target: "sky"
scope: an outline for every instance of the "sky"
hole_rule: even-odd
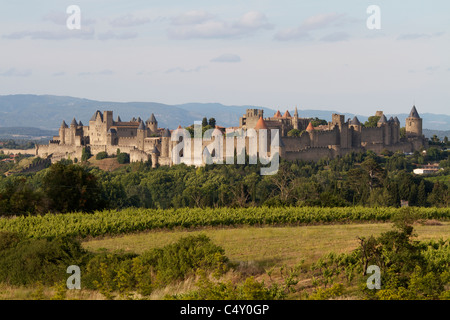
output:
[[[0,95],[17,94],[47,94],[119,102],[141,101],[174,104],[194,102],[216,102],[228,105],[251,105],[283,110],[292,108],[330,110],[369,115],[380,109],[388,113],[408,113],[414,103],[419,111],[450,115],[450,2],[446,0],[377,1],[353,0],[338,1],[260,0],[222,0],[166,1],[122,0],[70,0],[10,1],[0,0]],[[80,29],[68,29],[67,20],[73,25],[72,12],[66,13],[71,4],[80,8]],[[374,5],[379,8],[379,16],[367,8]]]

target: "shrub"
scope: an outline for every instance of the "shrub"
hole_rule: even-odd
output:
[[[105,152],[99,152],[98,154],[97,152],[96,159],[97,160],[101,160],[107,158],[108,154]]]
[[[60,237],[52,239],[32,239],[20,241],[20,236],[13,233],[2,232],[0,235],[0,282],[7,283],[13,285],[31,285],[37,282],[41,282],[46,285],[51,285],[61,281],[65,281],[68,277],[66,271],[68,266],[72,265],[76,265],[80,266],[84,264],[88,255],[86,251],[81,247],[81,243],[75,239],[64,237]]]
[[[157,280],[162,284],[166,284],[176,280],[181,280],[191,273],[193,274],[197,269],[210,270],[225,270],[228,259],[224,254],[224,249],[212,243],[210,239],[203,234],[198,236],[190,236],[182,238],[175,243],[166,246],[161,249],[153,249],[143,254],[141,258],[144,264],[149,264],[153,266],[157,272]]]
[[[128,153],[119,153],[117,156],[117,160],[119,164],[125,164],[130,162],[130,157]]]

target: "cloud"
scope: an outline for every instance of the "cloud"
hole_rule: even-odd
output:
[[[133,39],[137,37],[139,35],[135,32],[129,32],[121,33],[119,34],[112,31],[109,31],[98,35],[98,39],[103,41],[108,40],[124,40]]]
[[[200,24],[214,18],[214,15],[204,11],[200,11],[192,10],[194,11],[189,11],[182,14],[171,19],[171,23],[174,25],[191,25]]]
[[[223,54],[211,60],[211,62],[228,63],[236,63],[241,61],[241,60],[240,56],[233,54]]]
[[[224,21],[214,18],[206,13],[199,13],[193,14],[192,12],[181,18],[180,16],[172,20],[172,27],[167,30],[169,38],[178,40],[187,39],[195,39],[231,38],[234,37],[247,36],[260,30],[273,28],[264,14],[256,11],[251,11],[234,21]]]
[[[51,75],[56,77],[59,76],[63,76],[67,73],[63,72],[55,72],[57,73],[54,73]]]
[[[342,27],[357,20],[349,18],[344,14],[332,13],[326,13],[313,16],[306,19],[297,27],[291,28],[287,28],[279,31],[275,34],[274,39],[279,41],[302,40],[312,40],[311,32],[315,30],[323,29],[331,27]]]
[[[348,33],[344,32],[336,32],[325,36],[320,39],[321,41],[330,42],[347,41],[350,37],[350,35]]]
[[[105,76],[114,75],[115,73],[111,70],[101,70],[103,71],[95,72],[84,72],[78,73],[78,76],[97,76],[95,75]]]
[[[307,31],[325,28],[340,20],[341,20],[346,16],[343,14],[331,13],[327,13],[325,14],[321,14],[309,17],[305,21],[304,20],[300,26],[301,30]]]
[[[171,68],[165,71],[167,72],[164,72],[168,74],[171,73],[177,72],[184,73],[196,73],[201,71],[202,70],[207,69],[207,67],[205,66],[198,66],[198,67],[191,69],[186,69],[179,67]]]
[[[9,77],[27,77],[31,75],[32,74],[31,70],[26,70],[22,71],[18,70],[15,68],[11,68],[3,72],[0,72],[0,76]]]
[[[8,39],[15,40],[29,38],[35,40],[58,40],[75,39],[73,38],[80,39],[93,39],[95,32],[93,28],[86,27],[79,30],[74,30],[62,29],[58,31],[25,31],[15,32],[7,35],[3,35],[3,38]]]
[[[110,21],[110,25],[114,27],[131,27],[143,25],[151,22],[152,21],[150,18],[146,17],[137,17],[132,14],[127,14],[122,16],[121,16]]]

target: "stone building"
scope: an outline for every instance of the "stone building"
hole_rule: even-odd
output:
[[[356,116],[352,119],[345,120],[344,115],[333,114],[331,122],[314,128],[311,118],[300,118],[296,107],[293,117],[287,110],[283,115],[278,111],[271,117],[264,118],[263,110],[249,108],[239,121],[239,129],[278,129],[280,138],[280,156],[288,160],[309,160],[316,161],[324,157],[333,158],[337,156],[342,156],[350,152],[371,150],[380,154],[383,150],[409,152],[429,147],[422,133],[422,121],[414,105],[405,124],[406,133],[404,138],[400,138],[400,123],[397,117],[388,119],[381,110],[375,114],[380,117],[376,127],[366,127],[362,125]],[[64,120],[59,130],[59,135],[54,137],[47,145],[36,145],[36,155],[44,158],[51,156],[53,162],[64,158],[81,159],[83,148],[88,147],[93,155],[103,151],[110,155],[117,154],[118,149],[122,152],[129,153],[131,162],[151,160],[153,166],[160,165],[173,165],[172,152],[177,142],[171,141],[172,132],[168,129],[158,128],[158,123],[153,113],[146,121],[139,118],[134,118],[127,122],[121,120],[119,116],[114,120],[112,111],[101,112],[97,110],[86,126],[74,118],[69,127]],[[214,156],[215,150],[211,148],[211,142],[202,141],[200,149]],[[216,126],[212,134],[224,133],[225,128]],[[294,129],[298,133],[294,136],[288,133]],[[225,157],[226,145],[221,145]],[[194,155],[194,143],[190,149]],[[246,140],[246,151],[250,149]]]

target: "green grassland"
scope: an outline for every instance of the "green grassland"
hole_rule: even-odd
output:
[[[83,243],[84,247],[92,251],[106,250],[111,251],[122,250],[128,252],[140,253],[153,248],[158,248],[177,241],[178,239],[187,235],[193,235],[204,234],[217,244],[225,249],[225,253],[233,262],[270,266],[293,265],[304,259],[307,265],[330,252],[341,253],[347,253],[359,246],[357,237],[376,236],[391,229],[392,223],[363,223],[359,224],[346,224],[303,226],[271,227],[252,227],[246,226],[235,228],[202,228],[198,230],[181,229],[177,230],[154,231],[88,240]],[[441,238],[446,239],[450,238],[450,222],[442,221],[435,224],[415,225],[418,240],[437,240]]]

